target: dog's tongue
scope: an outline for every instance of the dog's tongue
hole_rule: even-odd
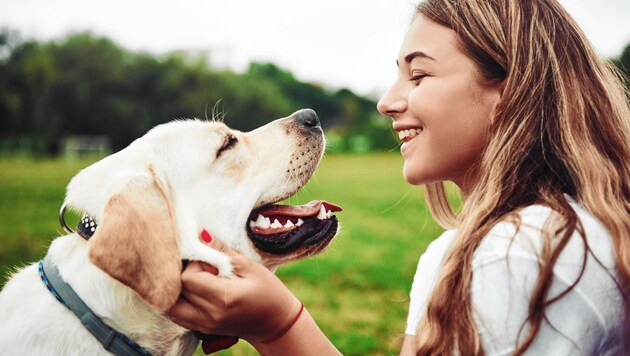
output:
[[[298,206],[286,205],[270,205],[254,210],[250,216],[249,226],[251,231],[259,235],[270,236],[285,233],[289,231],[297,229],[308,218],[312,220],[316,218],[323,220],[330,218],[333,212],[343,211],[341,207],[335,204],[324,201],[312,201],[306,204]]]
[[[270,216],[279,215],[289,217],[306,217],[315,215],[321,210],[322,204],[327,211],[335,212],[342,211],[341,207],[335,204],[328,202],[319,200],[315,200],[306,204],[297,206],[289,205],[273,205],[265,207],[257,212],[267,217]]]

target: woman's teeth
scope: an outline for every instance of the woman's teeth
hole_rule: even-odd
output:
[[[403,141],[408,141],[419,135],[422,131],[422,129],[410,129],[408,130],[403,130],[398,132],[399,139]]]

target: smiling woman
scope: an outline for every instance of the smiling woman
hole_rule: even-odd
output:
[[[451,141],[469,140],[458,154],[465,160],[447,170],[466,198],[460,215],[456,218],[442,202],[441,183],[432,184],[430,175],[417,168],[416,182],[428,183],[429,201],[439,222],[458,228],[440,237],[419,263],[413,289],[407,332],[405,350],[419,355],[450,354],[457,350],[472,354],[489,353],[615,354],[628,347],[630,328],[629,312],[630,266],[626,248],[630,234],[630,169],[617,167],[630,159],[629,108],[619,81],[596,54],[574,22],[555,0],[524,2],[431,0],[420,3],[414,24],[418,27],[428,21],[430,27],[457,34],[450,52],[469,58],[469,92],[459,94],[470,100],[471,110],[458,110],[457,95],[438,106],[444,121],[460,120],[460,125],[451,127]],[[409,110],[390,113],[395,123],[401,117],[424,121],[433,118],[431,94],[415,95],[434,85],[426,79],[408,93]],[[430,29],[417,30],[415,46],[422,48],[431,44]],[[412,76],[412,61],[400,76]],[[458,147],[458,142],[443,141],[441,147]],[[435,80],[444,85],[453,84],[439,76]],[[449,69],[447,73],[455,73],[463,67]],[[430,151],[418,150],[414,158]],[[457,93],[456,86],[448,94]]]
[[[424,184],[443,181],[453,181],[467,194],[475,180],[474,167],[487,139],[490,114],[501,97],[502,83],[491,84],[479,71],[475,61],[459,49],[457,34],[452,30],[420,16],[412,24],[401,47],[398,63],[399,73],[397,81],[381,99],[377,107],[380,112],[392,118],[394,122],[393,126],[403,141],[401,151],[405,160],[403,175],[410,184]]]

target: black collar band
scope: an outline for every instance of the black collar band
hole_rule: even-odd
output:
[[[42,281],[54,297],[77,316],[85,327],[103,346],[108,351],[118,356],[151,356],[151,354],[131,339],[107,325],[90,309],[76,293],[61,277],[57,268],[47,256],[39,262],[39,273]]]

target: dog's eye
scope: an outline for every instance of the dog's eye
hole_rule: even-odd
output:
[[[235,136],[231,135],[227,135],[224,140],[224,141],[222,145],[217,152],[217,158],[225,151],[230,149],[234,147],[238,142],[238,140]]]

